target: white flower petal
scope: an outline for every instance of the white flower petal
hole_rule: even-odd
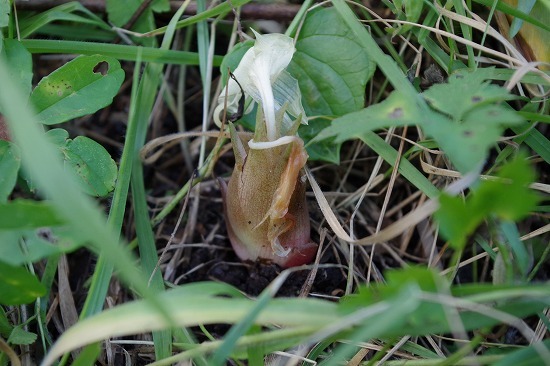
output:
[[[287,67],[291,60],[295,51],[293,39],[283,34],[272,34],[262,35],[253,30],[252,30],[256,37],[256,42],[253,48],[254,50],[256,60],[267,65],[271,81],[274,82],[281,72]]]
[[[303,107],[301,101],[301,94],[297,80],[290,75],[287,71],[283,71],[274,83],[272,87],[275,101],[276,114],[284,104],[288,103],[285,115],[284,114],[283,125],[280,130],[281,135],[286,135],[291,128],[293,127],[295,119],[301,115],[302,116],[301,123],[307,125],[308,121]],[[292,120],[289,115],[294,116]]]
[[[275,118],[276,114],[284,104],[288,102],[287,113],[295,117],[302,115],[302,122],[308,124],[301,102],[301,97],[297,81],[285,71],[292,58],[295,51],[293,39],[282,34],[273,34],[261,35],[253,30],[256,37],[255,45],[247,51],[233,74],[242,87],[246,95],[250,97],[256,102],[262,105],[266,125],[267,137],[269,141],[273,141],[287,133],[291,128],[293,123],[290,117],[285,114],[282,126],[278,126]],[[241,95],[241,91],[235,80],[229,78],[227,96],[227,112],[231,114],[236,112]],[[224,105],[227,91],[223,90],[218,100],[217,114],[224,109],[220,105]],[[216,121],[220,119],[219,115],[215,117]]]

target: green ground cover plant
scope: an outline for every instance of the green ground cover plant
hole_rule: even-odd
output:
[[[550,253],[548,101],[550,82],[548,50],[550,6],[544,1],[511,2],[482,0],[347,2],[281,2],[280,14],[269,3],[248,1],[104,1],[98,10],[86,2],[71,2],[43,7],[12,0],[0,0],[0,365],[186,364],[207,365],[542,365],[550,363]],[[268,40],[285,43],[280,54],[276,46],[259,47]]]

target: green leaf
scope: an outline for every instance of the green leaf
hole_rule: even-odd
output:
[[[490,181],[484,182],[477,192],[480,201],[476,203],[476,209],[489,208],[502,219],[513,221],[519,220],[526,216],[530,211],[534,209],[540,197],[536,192],[528,187],[536,178],[534,169],[526,159],[525,154],[520,154],[511,162],[503,166],[497,176],[503,179],[500,181]]]
[[[529,188],[528,184],[535,180],[534,172],[527,162],[524,156],[520,154],[517,158],[503,167],[497,176],[499,180],[483,181],[479,186],[465,201],[459,197],[442,194],[440,198],[440,209],[435,213],[435,217],[439,224],[443,236],[448,239],[453,247],[457,249],[463,248],[468,238],[488,215],[495,215],[502,219],[512,221],[521,219],[534,209],[540,198],[534,191]]]
[[[462,122],[455,122],[440,114],[430,114],[433,118],[423,124],[425,132],[436,140],[441,148],[449,157],[453,163],[460,172],[465,173],[476,169],[479,165],[486,157],[489,149],[501,135],[505,125],[511,125],[523,122],[523,120],[517,113],[512,110],[499,105],[490,105],[477,108],[467,114]]]
[[[229,75],[227,70],[233,71],[237,68],[241,60],[244,55],[254,44],[254,40],[247,40],[247,41],[239,43],[233,47],[229,53],[225,55],[222,62],[220,66],[220,73],[221,71],[223,85],[226,85]]]
[[[19,199],[4,204],[0,204],[0,217],[3,217],[0,221],[0,230],[19,229],[25,229],[49,226],[56,226],[62,224],[63,220],[59,216],[49,202],[41,202],[30,200]]]
[[[401,92],[397,91],[390,94],[387,99],[380,103],[376,104],[357,112],[350,113],[333,121],[331,126],[320,132],[314,141],[322,140],[331,137],[335,137],[335,142],[340,143],[347,140],[355,138],[360,138],[365,134],[374,130],[386,127],[413,125],[417,123],[422,119],[422,115],[418,106],[415,101],[407,98]]]
[[[16,267],[0,262],[0,304],[7,305],[18,305],[30,303],[47,292],[45,288],[37,278],[22,267]]]
[[[0,28],[5,27],[9,25],[10,7],[10,1],[8,0],[0,0]]]
[[[32,57],[30,53],[19,41],[11,39],[4,39],[4,46],[1,53],[5,56],[5,59],[9,66],[11,75],[17,80],[18,80],[22,88],[26,95],[30,94],[32,86],[32,79],[33,75],[32,68]]]
[[[122,26],[126,24],[140,6],[143,1],[141,0],[127,0],[123,1],[117,0],[108,0],[106,1],[108,17],[110,22],[117,26]],[[166,11],[170,9],[169,0],[155,0],[150,6],[153,10],[157,12]]]
[[[111,103],[113,98],[117,93],[124,79],[124,72],[121,68],[119,62],[114,58],[97,55],[91,56],[80,56],[69,62],[42,79],[31,94],[31,101],[38,113],[37,117],[45,124],[54,124],[64,122],[88,114],[93,113]]]
[[[7,198],[11,193],[16,183],[20,166],[20,158],[17,146],[5,140],[0,140],[0,204],[7,202]],[[0,227],[2,227],[4,220],[0,220]],[[5,217],[0,214],[0,217]]]
[[[374,72],[374,66],[367,53],[358,41],[356,36],[333,8],[319,8],[309,13],[301,29],[296,42],[296,51],[287,71],[298,80],[302,96],[302,102],[307,116],[339,116],[364,108],[365,85]],[[310,158],[336,161],[334,153],[327,157],[326,151],[327,147],[309,145],[308,150]],[[311,121],[311,126],[300,129],[300,135],[306,142],[324,128],[326,124]],[[337,145],[330,148],[337,150]]]
[[[46,136],[50,137],[52,142],[58,146],[62,155],[67,168],[73,171],[82,189],[87,193],[94,196],[103,197],[109,194],[114,188],[117,175],[117,168],[116,164],[104,147],[93,140],[83,136],[78,136],[72,140],[68,138],[68,133],[62,129],[54,129],[47,132]]]
[[[0,336],[6,338],[8,337],[11,332],[13,328],[13,327],[10,323],[3,308],[1,306],[0,308]]]
[[[477,106],[486,104],[515,98],[505,89],[497,85],[491,84],[485,81],[490,74],[483,69],[480,71],[471,71],[466,68],[455,73],[448,78],[448,83],[435,84],[422,94],[431,106],[435,109],[446,114],[451,117],[456,121],[460,121],[466,112]]]
[[[125,26],[131,19],[134,14],[142,4],[143,0],[127,0],[123,1],[115,0],[108,0],[106,3],[109,20],[114,24],[120,27]],[[170,9],[169,0],[154,0],[148,7],[144,9],[141,15],[134,22],[131,28],[132,31],[143,34],[155,29],[155,21],[154,12],[162,11],[166,11]],[[152,37],[131,37],[134,42],[138,44],[153,47],[156,45],[156,39]]]
[[[351,113],[334,120],[330,126],[316,136],[313,141],[317,142],[332,138],[339,142],[354,138],[360,138],[369,132],[380,128],[413,125],[419,125],[428,136],[433,137],[441,148],[460,172],[465,173],[475,170],[485,158],[488,150],[498,139],[506,126],[517,124],[524,120],[521,116],[506,105],[494,104],[495,102],[510,99],[510,95],[504,88],[482,82],[491,72],[484,69],[474,72],[462,71],[453,76],[449,83],[435,85],[423,94],[434,109],[424,109],[420,100],[407,97],[402,91],[395,91],[384,101],[357,112]],[[470,88],[474,94],[469,93]]]
[[[29,345],[35,342],[38,336],[34,333],[26,331],[20,326],[17,326],[13,328],[7,341],[11,344],[18,345]]]

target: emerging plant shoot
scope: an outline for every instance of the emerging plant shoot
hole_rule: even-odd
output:
[[[292,267],[310,262],[315,254],[318,246],[310,241],[309,214],[305,197],[305,183],[302,170],[308,158],[303,142],[296,134],[300,123],[307,123],[297,82],[284,70],[289,64],[295,49],[291,38],[280,34],[260,35],[256,33],[256,44],[247,51],[228,83],[227,100],[227,111],[233,115],[242,109],[242,90],[247,98],[251,98],[262,107],[258,109],[254,138],[246,143],[240,139],[231,121],[229,125],[236,162],[234,170],[228,184],[221,182],[226,220],[229,238],[236,253],[243,260],[267,259],[284,267]],[[226,93],[220,95],[216,118],[225,103]]]

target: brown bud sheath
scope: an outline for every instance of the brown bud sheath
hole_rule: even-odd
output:
[[[310,241],[310,231],[309,214],[305,196],[305,183],[302,179],[303,173],[302,169],[308,158],[302,141],[298,136],[289,144],[266,149],[246,149],[231,124],[232,143],[236,158],[235,168],[228,184],[222,183],[222,190],[228,235],[236,253],[243,260],[267,259],[285,268],[309,263],[315,255],[318,246]],[[257,130],[255,138],[261,140],[263,133]]]

